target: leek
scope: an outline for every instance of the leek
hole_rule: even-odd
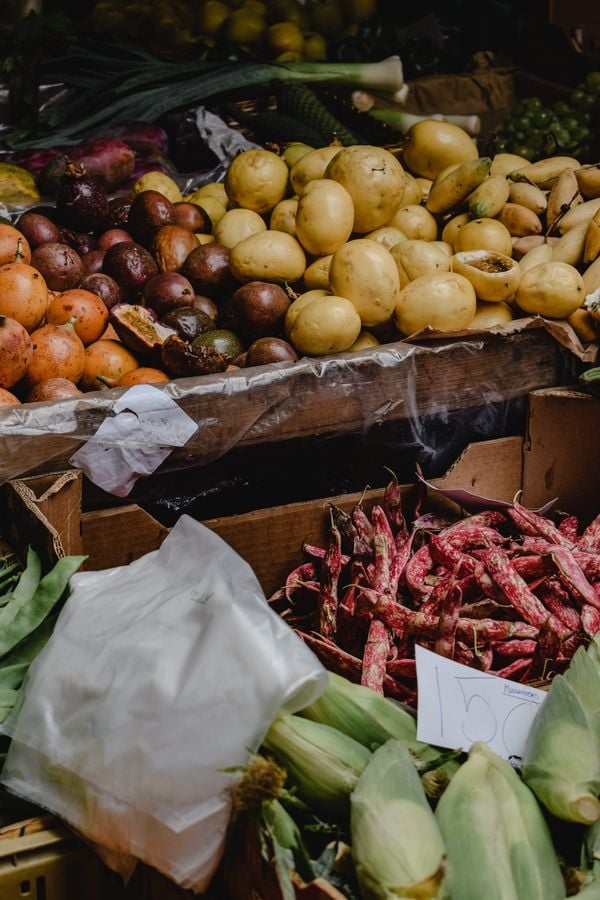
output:
[[[428,115],[416,115],[396,109],[384,108],[371,108],[368,113],[373,117],[385,123],[398,131],[405,132],[413,125],[424,120],[433,120],[450,123],[462,128],[472,135],[479,135],[481,128],[480,118],[475,115],[468,116],[436,114]]]

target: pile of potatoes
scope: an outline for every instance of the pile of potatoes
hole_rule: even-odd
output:
[[[283,159],[266,150],[251,150],[238,156],[229,167],[224,185],[230,207],[214,226],[214,238],[230,247],[232,271],[238,281],[264,280],[292,285],[298,294],[285,319],[285,335],[301,354],[322,355],[365,347],[430,328],[444,332],[492,327],[529,314],[568,319],[583,341],[596,339],[600,282],[600,166],[582,166],[570,157],[554,157],[534,163],[510,154],[479,158],[475,143],[457,126],[432,121],[417,123],[409,132],[400,158],[381,148],[366,146],[312,150],[301,145]]]

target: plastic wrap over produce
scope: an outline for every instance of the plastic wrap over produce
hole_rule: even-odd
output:
[[[307,647],[268,605],[253,570],[216,534],[184,515],[157,550],[126,566],[80,574],[71,580],[72,593],[57,622],[53,636],[28,673],[22,706],[2,727],[13,739],[2,775],[3,783],[12,791],[58,814],[101,848],[103,858],[127,878],[139,858],[186,887],[205,890],[219,860],[229,814],[228,788],[239,776],[239,769],[259,747],[279,710],[294,712],[315,701],[327,685],[327,673]]]
[[[322,359],[304,358],[294,363],[281,363],[211,376],[177,380],[150,389],[155,396],[170,398],[195,426],[184,442],[179,435],[167,440],[158,411],[130,409],[128,399],[133,393],[115,389],[87,394],[83,398],[44,404],[29,404],[0,410],[0,482],[34,471],[56,471],[67,466],[78,449],[94,439],[104,422],[119,416],[137,420],[135,429],[113,427],[101,443],[124,455],[154,448],[163,452],[160,471],[202,466],[215,460],[236,446],[287,440],[325,434],[364,433],[380,423],[408,421],[417,440],[426,441],[422,422],[430,416],[442,422],[454,411],[497,405],[525,396],[532,390],[567,382],[572,377],[577,358],[562,347],[544,328],[532,327],[511,335],[438,340],[416,345],[400,342]],[[143,467],[134,476],[149,474]],[[431,448],[432,463],[438,450]],[[159,420],[155,428],[151,418]],[[90,467],[81,466],[90,475]],[[482,434],[481,438],[499,436]]]

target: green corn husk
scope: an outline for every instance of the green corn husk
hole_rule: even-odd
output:
[[[590,824],[600,819],[600,804],[597,799],[600,792],[600,654],[598,645],[595,638],[585,651],[582,647],[576,652],[566,673],[555,677],[547,698],[535,718],[527,740],[523,762],[523,778],[539,799],[555,816],[568,821]]]
[[[450,890],[452,897],[463,900],[564,900],[565,887],[548,828],[533,794],[507,762],[501,759],[483,743],[475,743],[467,761],[455,776],[437,806],[436,815],[448,849]]]
[[[403,742],[390,740],[376,751],[360,778],[351,798],[351,818],[352,852],[362,897],[366,900],[387,900],[394,897],[418,898],[424,900],[444,897],[445,847],[439,827],[428,803],[416,768]]]
[[[327,817],[338,819],[348,815],[350,795],[354,789],[360,775],[371,758],[371,753],[359,743],[331,727],[292,715],[284,715],[277,718],[271,727],[264,741],[265,748],[271,752],[286,769],[300,796],[311,808]]]
[[[391,738],[406,741],[416,741],[416,720],[408,710],[368,688],[351,682],[341,676],[330,672],[327,690],[313,703],[299,712],[301,716],[337,729],[370,749],[383,744]]]

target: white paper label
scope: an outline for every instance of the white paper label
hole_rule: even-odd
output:
[[[522,757],[528,733],[536,713],[547,695],[543,691],[467,667],[418,646],[415,650],[418,686],[418,712],[417,739],[443,748],[469,750],[473,743],[481,740],[500,756],[517,766]]]
[[[184,446],[199,427],[165,392],[149,385],[137,385],[125,392],[113,406],[114,415],[104,420],[93,437],[71,457],[70,462],[72,466],[82,469],[90,480],[104,490],[117,496],[127,496],[139,477],[152,474],[170,454],[173,448]]]

